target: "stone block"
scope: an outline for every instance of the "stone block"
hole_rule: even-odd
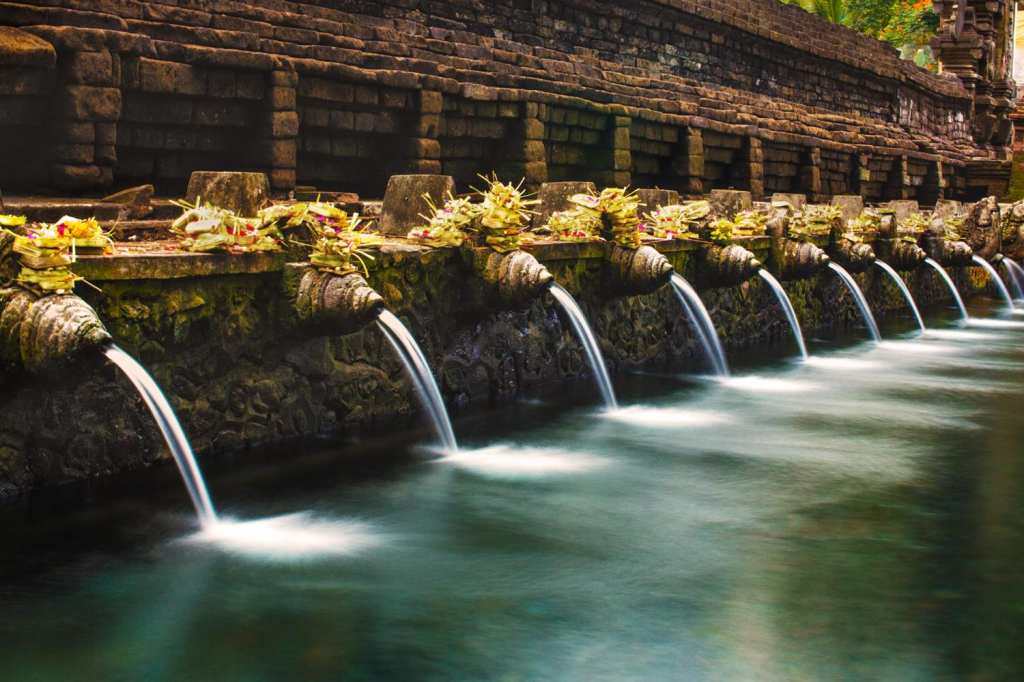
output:
[[[143,58],[139,59],[139,88],[146,92],[181,95],[200,96],[206,93],[206,77],[202,70],[186,64]]]
[[[270,127],[271,136],[276,139],[289,138],[293,138],[298,135],[299,125],[299,120],[297,112],[293,111],[278,111],[271,114]]]
[[[99,167],[94,165],[53,164],[50,170],[51,182],[59,189],[74,192],[94,189],[103,185],[105,178]]]
[[[275,111],[294,111],[296,108],[296,93],[295,88],[275,86],[270,89],[269,104],[271,109]]]
[[[282,191],[286,191],[295,187],[296,183],[296,171],[293,169],[278,168],[271,171],[270,176],[270,185],[275,190]]]
[[[114,59],[109,51],[94,52],[84,51],[76,51],[70,53],[66,59],[62,60],[63,71],[68,82],[92,85],[110,86],[115,84]]]
[[[25,66],[48,69],[54,67],[56,63],[56,52],[52,44],[37,36],[9,26],[0,26],[0,66]]]
[[[148,215],[152,209],[150,203],[155,191],[154,185],[149,184],[142,185],[121,190],[105,197],[99,201],[103,203],[125,205],[128,209],[129,217],[133,219],[141,219]]]
[[[677,204],[680,202],[680,197],[678,192],[674,190],[658,189],[637,189],[636,193],[641,202],[640,207],[641,212],[649,212],[663,206]]]
[[[440,114],[443,109],[443,97],[442,93],[434,91],[420,91],[420,111],[425,114]]]
[[[533,219],[533,225],[544,225],[547,221],[551,214],[571,208],[570,197],[576,194],[597,194],[597,189],[594,183],[582,181],[564,181],[562,182],[544,182],[540,187],[537,198],[542,202],[535,207],[537,212]]]
[[[57,137],[71,143],[86,144],[93,144],[95,140],[96,134],[95,124],[88,122],[64,122],[60,127]]]
[[[64,111],[65,118],[82,121],[116,121],[120,118],[122,101],[120,89],[108,88],[81,85],[67,86],[63,99]]]
[[[789,193],[774,193],[769,200],[772,202],[784,202],[790,204],[795,210],[801,210],[807,203],[807,197],[805,194]]]
[[[864,201],[862,196],[858,195],[837,195],[832,198],[831,205],[839,207],[842,212],[844,221],[849,221],[855,219],[860,216],[864,209]]]
[[[903,220],[913,213],[919,212],[920,208],[917,200],[903,200],[896,200],[888,202],[885,206],[894,211],[897,221]]]
[[[710,192],[709,198],[714,214],[720,217],[732,217],[737,213],[743,211],[751,210],[752,206],[752,195],[750,191],[734,190],[722,190],[718,189]]]
[[[186,194],[187,201],[193,202],[200,198],[217,206],[235,211],[244,216],[252,216],[267,204],[269,196],[269,183],[266,175],[262,173],[211,171],[196,171],[191,173]]]
[[[85,165],[91,164],[95,161],[94,154],[94,146],[90,144],[57,144],[52,146],[51,155],[54,160],[63,163]]]
[[[434,175],[418,174],[416,175],[394,175],[389,179],[384,197],[380,222],[381,230],[387,235],[403,235],[423,221],[419,215],[428,211],[429,207],[423,196],[428,195],[436,206],[443,203],[449,192],[454,192],[455,186],[453,178],[445,175]]]

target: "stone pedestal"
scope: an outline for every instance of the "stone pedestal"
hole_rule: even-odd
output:
[[[262,173],[203,171],[196,171],[191,174],[186,193],[186,200],[193,203],[197,200],[234,211],[241,216],[253,216],[269,202],[269,183],[266,175]]]
[[[386,235],[403,236],[410,230],[426,222],[421,216],[429,213],[429,206],[423,195],[427,195],[436,206],[442,205],[449,193],[453,193],[456,187],[452,176],[442,175],[419,174],[415,175],[394,175],[390,177],[384,196],[379,229]]]

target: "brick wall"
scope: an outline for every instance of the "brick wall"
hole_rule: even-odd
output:
[[[247,3],[230,0],[44,0],[34,5],[0,2],[0,23],[51,45],[56,60],[31,67],[38,73],[0,104],[0,145],[34,151],[31,168],[11,179],[25,185],[88,191],[147,178],[175,192],[193,168],[243,168],[268,171],[278,192],[302,184],[380,195],[387,175],[398,172],[447,172],[463,186],[488,170],[525,177],[531,186],[546,180],[587,179],[600,183],[659,185],[692,194],[720,187],[747,188],[758,194],[782,189],[820,195],[859,189],[882,196],[919,193],[914,178],[967,194],[975,160],[991,165],[997,151],[971,141],[971,98],[957,78],[933,75],[899,59],[891,48],[773,0],[636,0],[616,3],[599,0],[411,0]],[[0,69],[27,69],[16,65],[0,39]],[[941,165],[945,173],[915,171]]]

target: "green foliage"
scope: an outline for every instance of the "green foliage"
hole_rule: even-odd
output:
[[[780,0],[785,4],[796,5],[827,20],[850,28],[884,41],[899,49],[904,58],[913,60],[921,67],[934,67],[934,59],[928,44],[938,27],[938,16],[933,12],[930,0]]]

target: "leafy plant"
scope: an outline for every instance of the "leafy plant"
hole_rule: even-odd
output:
[[[543,229],[550,232],[560,240],[565,241],[588,241],[596,239],[601,239],[600,234],[602,226],[601,220],[593,212],[581,210],[577,207],[552,214]]]
[[[641,245],[640,219],[638,214],[640,201],[635,193],[630,193],[624,188],[605,188],[599,195],[579,194],[570,197],[570,202],[587,214],[601,222],[603,238],[609,239],[622,247],[636,249]]]
[[[181,199],[173,203],[183,209],[183,214],[172,223],[171,229],[182,237],[181,246],[188,251],[197,252],[225,251],[233,253],[243,253],[265,251],[278,251],[282,249],[283,235],[278,227],[272,223],[264,227],[260,218],[241,218],[230,210],[203,203],[199,197],[193,204]]]
[[[728,244],[737,239],[764,235],[768,216],[758,211],[745,211],[737,214],[733,219],[721,218],[714,221],[709,228],[709,236],[712,241],[722,245]]]
[[[712,205],[707,201],[694,201],[681,204],[663,206],[644,216],[644,222],[641,227],[644,232],[658,238],[675,238],[694,239],[698,237],[694,229],[702,221],[710,215]]]
[[[359,215],[349,216],[339,209],[335,209],[330,221],[316,221],[316,225],[311,228],[316,235],[309,261],[317,269],[342,276],[359,272],[368,276],[367,261],[375,260],[366,247],[378,246],[384,242],[383,236],[366,231]]]
[[[473,230],[473,223],[480,216],[481,207],[467,198],[456,198],[449,192],[448,197],[440,207],[436,206],[430,196],[426,194],[422,195],[430,209],[430,216],[420,215],[428,223],[423,227],[410,231],[407,236],[437,248],[460,247],[467,238],[467,233]]]

